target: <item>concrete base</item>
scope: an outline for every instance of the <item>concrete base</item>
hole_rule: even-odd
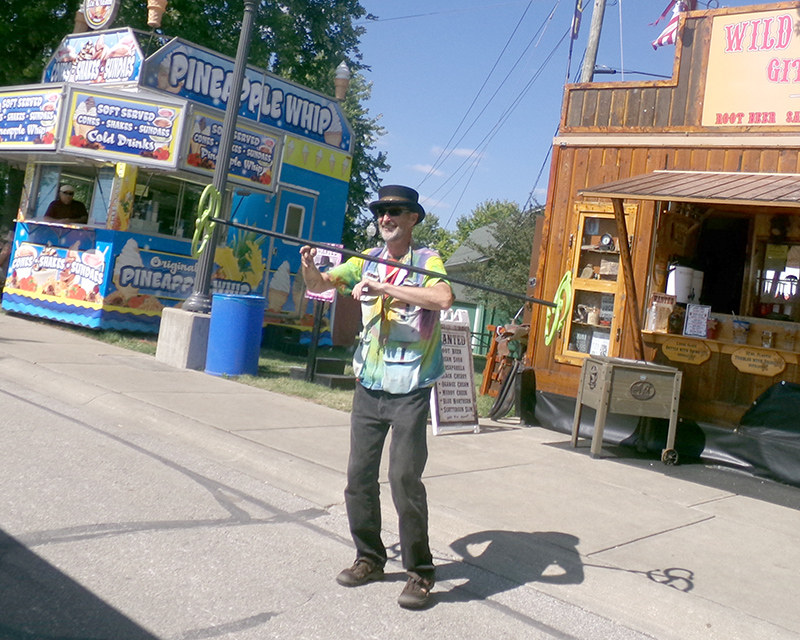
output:
[[[210,320],[210,314],[204,314],[191,312],[180,309],[165,308],[162,313],[156,355],[156,360],[165,364],[179,368],[199,370],[204,370],[208,343]]]

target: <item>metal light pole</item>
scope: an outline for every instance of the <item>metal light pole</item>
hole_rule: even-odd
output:
[[[240,105],[242,86],[249,53],[256,4],[256,0],[244,0],[245,7],[232,79],[231,89],[228,99],[212,184],[224,201],[231,154],[231,147]],[[192,293],[183,305],[184,310],[199,313],[209,313],[211,309],[210,285],[214,261],[214,256],[220,230],[215,226],[208,242],[198,261]]]

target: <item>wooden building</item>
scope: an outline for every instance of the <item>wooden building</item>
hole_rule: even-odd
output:
[[[561,329],[546,344],[546,308],[534,308],[526,364],[534,369],[538,392],[576,397],[582,362],[591,353],[667,364],[683,370],[680,418],[733,427],[761,392],[780,381],[800,382],[800,110],[800,2],[782,2],[755,6],[689,12],[682,17],[671,80],[567,84],[559,130],[554,141],[541,252],[532,260],[531,275],[537,279],[529,294],[552,301],[564,275],[571,273],[573,295]]]

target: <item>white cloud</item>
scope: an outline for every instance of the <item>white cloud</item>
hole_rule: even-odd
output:
[[[474,149],[464,148],[457,148],[449,151],[449,155],[460,157],[470,157],[474,159],[479,159],[483,157],[484,154]],[[432,147],[432,153],[437,156],[441,155],[444,149],[440,147]]]
[[[434,169],[432,165],[428,164],[415,164],[410,167],[412,170],[426,174],[430,174],[437,177],[442,177],[446,175],[438,169]]]

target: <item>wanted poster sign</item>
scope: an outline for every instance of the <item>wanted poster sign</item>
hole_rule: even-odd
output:
[[[442,313],[441,325],[442,329],[442,353],[446,372],[436,383],[431,396],[431,410],[433,434],[438,435],[446,431],[471,430],[478,434],[480,429],[478,421],[470,326],[467,312],[462,309]]]

